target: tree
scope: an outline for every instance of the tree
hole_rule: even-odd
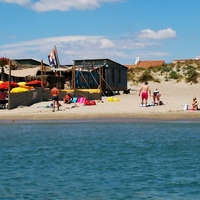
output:
[[[8,59],[4,57],[2,58],[0,58],[0,62],[1,72],[1,80],[4,81],[4,66],[9,64],[9,59]]]

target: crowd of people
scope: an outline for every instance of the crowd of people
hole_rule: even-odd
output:
[[[152,93],[151,90],[151,89],[147,82],[145,82],[143,86],[139,89],[139,96],[141,96],[141,104],[139,105],[146,107],[151,106],[164,105],[164,104],[161,100],[161,95],[160,91],[156,88]],[[52,102],[53,112],[55,112],[55,107],[56,109],[56,106],[58,111],[61,105],[59,102],[59,89],[55,86],[51,89],[51,93],[53,104]],[[72,103],[73,97],[70,93],[67,93],[63,98],[63,102],[64,104],[68,104]],[[188,108],[188,110],[194,110],[194,111],[198,110],[198,104],[197,99],[195,96],[193,99],[191,108]],[[152,95],[153,102],[150,104],[148,104],[148,98],[151,97]]]
[[[51,111],[55,112],[55,108],[57,107],[57,111],[61,110],[60,109],[61,103],[60,105],[59,98],[59,94],[60,94],[59,90],[56,86],[55,84],[54,86],[51,90],[52,102],[52,106],[53,110]],[[73,103],[72,100],[73,100],[73,96],[69,93],[67,93],[63,98],[63,103],[65,104],[69,104]],[[77,105],[75,104],[70,107],[70,108],[77,107]]]

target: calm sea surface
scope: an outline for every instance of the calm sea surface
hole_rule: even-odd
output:
[[[93,200],[138,200],[142,199],[153,200],[200,200],[200,123],[195,122],[111,122],[50,123],[0,124],[0,200]]]

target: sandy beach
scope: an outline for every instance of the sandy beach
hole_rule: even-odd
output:
[[[159,106],[140,107],[141,99],[138,95],[138,90],[143,84],[133,85],[129,82],[128,88],[132,89],[129,95],[122,92],[118,95],[114,96],[114,98],[119,98],[119,101],[115,102],[109,102],[107,97],[102,98],[103,102],[98,102],[93,106],[84,106],[83,104],[79,103],[76,108],[70,108],[71,105],[66,105],[61,101],[62,106],[60,111],[52,112],[52,108],[50,106],[52,102],[48,101],[37,103],[29,107],[20,106],[16,109],[8,110],[4,109],[0,110],[1,113],[0,118],[1,122],[5,122],[30,121],[57,120],[79,120],[106,119],[121,120],[125,119],[152,120],[195,120],[197,121],[200,117],[200,111],[183,110],[183,105],[187,103],[191,109],[192,99],[195,95],[199,101],[200,95],[198,94],[199,84],[189,84],[183,83],[167,82],[159,83],[149,82],[149,85],[152,91],[158,88],[161,94],[161,99],[165,105]],[[149,97],[148,102],[149,104],[153,101],[152,97]]]

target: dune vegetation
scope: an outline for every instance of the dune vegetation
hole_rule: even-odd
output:
[[[159,67],[150,67],[146,69],[139,67],[128,69],[128,81],[130,81],[134,83],[135,84],[146,81],[151,81],[160,83],[164,81],[168,81],[183,82],[192,84],[196,84],[200,82],[200,60],[189,60],[187,61],[174,63],[164,64],[163,66]]]

